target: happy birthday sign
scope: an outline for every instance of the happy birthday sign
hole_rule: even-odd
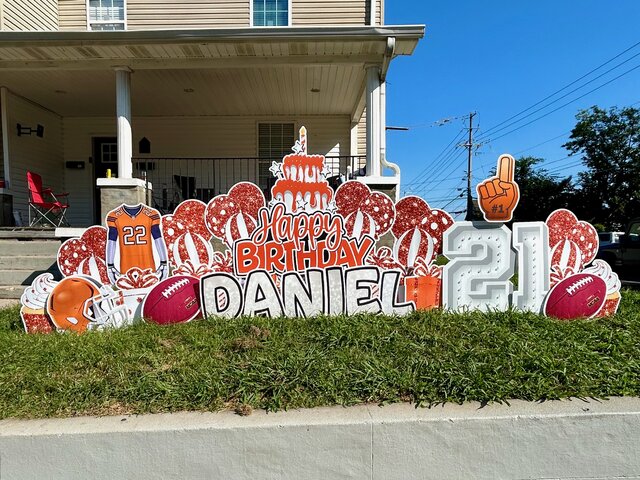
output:
[[[268,203],[264,192],[255,184],[243,181],[207,203],[188,199],[167,216],[145,205],[123,205],[108,213],[105,226],[91,227],[79,238],[66,241],[58,252],[58,265],[64,278],[57,280],[50,274],[39,275],[23,294],[21,313],[26,332],[79,331],[124,326],[140,320],[163,324],[183,323],[205,316],[237,317],[254,315],[304,317],[363,313],[401,315],[422,309],[442,308],[455,311],[516,309],[541,313],[563,320],[614,315],[620,302],[620,280],[606,263],[595,259],[599,240],[594,228],[565,209],[553,212],[545,222],[516,223],[507,228],[519,201],[519,190],[514,178],[515,160],[509,154],[499,157],[496,176],[477,185],[479,204],[487,222],[457,222],[445,211],[431,208],[425,200],[411,195],[396,202],[356,180],[347,181],[334,191],[326,180],[331,173],[322,155],[309,155],[307,130],[303,127],[290,155],[270,166],[275,179]],[[385,234],[392,235],[393,248],[376,245]],[[211,242],[214,237],[222,241],[226,249],[214,253]],[[518,273],[517,287],[510,280]]]

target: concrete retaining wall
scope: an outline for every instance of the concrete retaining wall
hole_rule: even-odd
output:
[[[540,403],[512,402],[511,406],[493,405],[481,408],[476,404],[419,409],[405,405],[318,409],[268,414],[257,412],[246,418],[230,413],[206,414],[191,413],[132,417],[82,418],[35,421],[0,421],[0,479],[7,479],[266,479],[459,479],[640,478],[640,399],[618,398],[603,402],[578,400]]]

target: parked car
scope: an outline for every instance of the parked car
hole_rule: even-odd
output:
[[[618,232],[603,232],[611,234],[611,240],[615,239],[614,235],[618,234],[617,242],[609,242],[607,237],[600,245],[597,257],[608,262],[617,273],[623,281],[634,283],[640,282],[640,218],[636,218],[629,223],[623,235]]]
[[[607,245],[614,243],[619,243],[621,236],[624,235],[624,232],[598,232],[600,246]]]

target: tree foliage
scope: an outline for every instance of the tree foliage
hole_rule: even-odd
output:
[[[564,145],[572,155],[581,155],[587,170],[579,174],[578,189],[576,197],[576,214],[595,223],[601,223],[611,229],[620,229],[632,218],[640,215],[640,110],[632,107],[604,109],[593,107],[578,113],[576,125],[572,131],[569,141]]]
[[[574,191],[571,177],[561,178],[555,177],[539,166],[543,159],[532,157],[521,157],[516,162],[515,179],[519,186],[521,199],[519,205],[514,214],[514,221],[544,221],[551,212],[559,208],[571,208],[571,202]]]

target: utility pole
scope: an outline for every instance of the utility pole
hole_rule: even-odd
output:
[[[478,112],[471,112],[468,117],[469,118],[468,137],[468,142],[462,146],[467,147],[468,153],[467,184],[467,204],[465,220],[469,221],[473,219],[473,213],[474,211],[472,193],[472,167],[473,149],[475,145],[473,143],[473,120],[477,113]]]

